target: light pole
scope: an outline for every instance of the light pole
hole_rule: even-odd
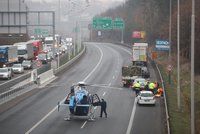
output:
[[[172,13],[172,4],[171,0],[169,0],[169,58],[168,56],[169,60],[168,58],[169,62],[169,63],[171,67],[171,21],[172,17],[171,19]],[[168,71],[169,75],[168,73],[169,77],[169,84],[171,84],[171,71]]]
[[[192,9],[191,24],[191,134],[195,134],[195,111],[194,113],[195,109],[195,108],[194,104],[195,106],[194,102],[195,104],[194,99],[194,72],[195,74],[194,69],[194,55],[195,57],[194,52],[195,54],[194,50],[195,44],[194,46],[195,40],[195,0],[192,0]]]
[[[177,102],[178,110],[180,110],[180,0],[178,0],[177,11]]]

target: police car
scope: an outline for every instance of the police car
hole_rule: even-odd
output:
[[[150,105],[148,104],[152,105],[155,105],[156,103],[156,101],[154,95],[151,91],[140,91],[139,95],[137,97],[137,104],[142,105],[140,104],[145,104]]]

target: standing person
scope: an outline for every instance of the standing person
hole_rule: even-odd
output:
[[[145,90],[148,91],[149,91],[149,81],[148,81],[145,86]]]
[[[74,110],[76,103],[75,97],[73,91],[71,94],[70,92],[69,105],[69,109],[71,114],[74,114]]]
[[[103,112],[104,112],[106,119],[107,117],[107,111],[106,113],[107,104],[105,100],[103,99],[102,98],[101,105],[101,112],[100,117],[102,117]]]
[[[150,91],[152,91],[153,94],[155,94],[155,85],[152,81],[151,84],[150,82],[148,86]]]
[[[140,84],[138,80],[136,83],[134,83],[133,87],[135,91],[137,97],[138,93],[139,95],[141,85]]]

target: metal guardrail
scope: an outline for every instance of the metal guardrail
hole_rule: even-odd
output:
[[[29,87],[35,84],[32,82],[31,82],[27,84],[14,89],[12,89],[0,94],[0,104],[4,104],[3,103],[8,101],[12,99],[12,98],[16,98],[15,97],[27,92],[30,91],[30,87],[28,90],[24,91],[22,90],[25,89],[27,87]]]
[[[164,83],[162,75],[159,68],[155,62],[155,64],[156,68],[159,74],[161,81],[164,92],[163,94],[164,98],[165,110],[166,115],[167,129],[167,133],[170,134],[170,130],[169,121],[169,114],[168,109],[166,96],[166,92]]]
[[[12,79],[4,83],[0,84],[0,93],[2,93],[8,91],[10,88],[12,86],[30,77],[31,75],[30,71],[29,73],[23,75]]]

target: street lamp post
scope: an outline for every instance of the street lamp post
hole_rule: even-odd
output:
[[[180,110],[180,0],[178,0],[177,11],[177,102],[178,110]]]
[[[169,0],[169,58],[168,56],[169,60],[168,58],[170,66],[171,64],[171,46],[172,48],[171,43],[171,21],[172,17],[171,19],[172,11],[172,5],[171,0]],[[171,71],[168,71],[169,75],[168,73],[169,77],[169,84],[171,84]]]
[[[195,108],[194,104],[195,106],[194,102],[195,104],[194,99],[194,72],[195,74],[194,69],[194,52],[195,54],[194,50],[195,44],[194,46],[195,40],[195,0],[192,0],[192,9],[191,24],[191,134],[195,134],[195,111],[194,113],[195,109]]]

